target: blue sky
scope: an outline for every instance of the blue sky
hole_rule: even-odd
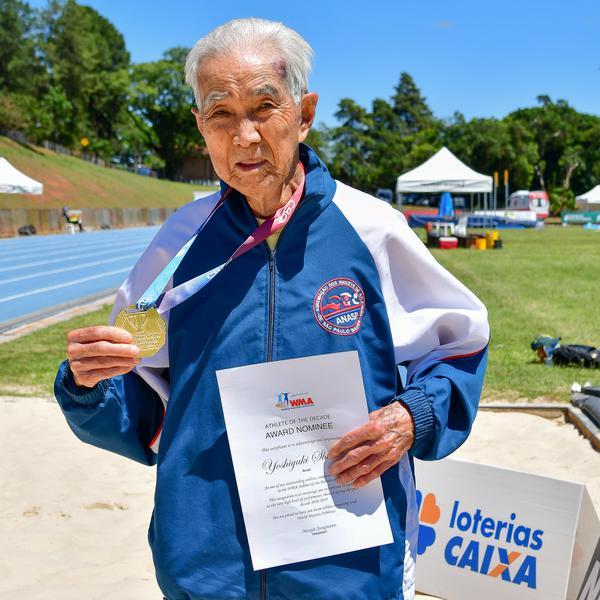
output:
[[[313,47],[316,54],[310,85],[320,96],[317,120],[334,126],[336,106],[341,97],[351,97],[367,108],[375,97],[390,98],[401,71],[409,71],[438,117],[449,117],[458,109],[468,118],[479,116],[502,117],[516,108],[534,105],[539,94],[565,99],[580,111],[600,114],[600,0],[506,0],[500,3],[470,0],[395,0],[362,2],[334,0],[299,2],[264,0],[260,2],[185,0],[78,0],[93,7],[114,23],[124,36],[134,62],[157,60],[165,49],[177,45],[190,46],[212,28],[232,18],[254,16],[282,21],[302,34]],[[31,5],[44,6],[44,0],[32,0]]]

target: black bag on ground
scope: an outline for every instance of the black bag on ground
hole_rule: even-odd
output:
[[[571,344],[573,345],[559,345],[552,354],[552,363],[558,365],[564,365],[573,364],[582,365],[589,368],[600,366],[600,353],[595,347],[583,345]]]
[[[573,393],[571,401],[573,405],[579,408],[600,428],[600,388],[585,388],[580,392]],[[590,395],[588,391],[590,389],[597,391],[599,395]]]
[[[37,232],[35,226],[31,224],[30,224],[22,226],[18,230],[18,235],[25,236],[36,235]]]

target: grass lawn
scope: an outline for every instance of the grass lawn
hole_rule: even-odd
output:
[[[484,390],[484,399],[507,400],[545,398],[549,400],[568,400],[568,389],[574,381],[600,383],[600,371],[573,367],[564,368],[546,367],[538,362],[529,345],[533,338],[541,333],[562,337],[565,343],[581,343],[600,346],[600,311],[597,306],[600,289],[600,233],[574,228],[555,227],[539,231],[516,230],[500,232],[505,246],[502,250],[477,252],[473,250],[434,251],[435,257],[479,296],[489,309],[492,332],[488,373]],[[48,328],[0,345],[0,393],[19,393],[25,395],[52,395],[52,384],[57,365],[65,356],[65,335],[71,328],[106,322],[111,308],[106,308]]]
[[[111,312],[111,307],[107,305],[100,310],[76,317],[72,319],[48,327],[0,345],[0,395],[47,396],[53,396],[53,383],[58,365],[66,358],[66,334],[72,329],[94,324],[103,324],[107,322]]]
[[[14,194],[0,194],[0,208],[60,208],[66,205],[72,208],[103,208],[144,207],[155,208],[180,206],[192,200],[193,190],[210,189],[203,186],[173,182],[139,175],[122,170],[98,166],[75,157],[60,154],[38,147],[22,145],[8,138],[0,136],[0,157],[6,158],[13,166],[44,185],[44,194],[37,196]]]
[[[570,386],[575,381],[582,383],[589,380],[600,384],[600,371],[574,367],[547,367],[538,362],[529,344],[537,335],[543,333],[562,337],[563,343],[577,343],[600,346],[600,311],[597,306],[600,289],[600,233],[579,228],[548,227],[542,230],[501,230],[504,248],[500,250],[434,250],[435,257],[450,271],[477,294],[488,307],[492,334],[484,397],[491,400],[545,397],[550,400],[567,399]]]

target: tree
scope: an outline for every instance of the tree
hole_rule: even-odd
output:
[[[420,90],[416,85],[412,77],[407,72],[402,72],[394,94],[392,98],[392,104],[393,110],[397,117],[402,133],[407,134],[413,134],[433,126],[435,122],[433,114]]]
[[[0,5],[0,90],[17,94],[35,94],[37,90],[38,78],[45,76],[42,62],[36,51],[36,24],[35,13],[28,4],[19,0],[1,0]]]
[[[346,183],[373,192],[377,187],[393,188],[397,177],[402,171],[414,167],[438,149],[441,143],[440,135],[442,128],[441,122],[435,118],[409,73],[402,73],[394,94],[390,102],[380,98],[374,99],[370,113],[350,99],[342,99],[335,117],[342,123],[332,130],[333,154],[332,173]]]
[[[371,114],[372,126],[370,131],[372,148],[370,159],[375,171],[372,183],[372,192],[377,188],[395,188],[395,180],[403,169],[409,149],[406,138],[400,131],[399,119],[390,103],[383,99],[377,98],[373,101]]]
[[[111,23],[92,8],[80,5],[74,0],[52,0],[42,15],[43,26],[41,47],[49,75],[48,93],[55,98],[64,96],[70,105],[69,118],[57,123],[50,137],[72,147],[83,136],[90,138],[90,150],[110,158],[116,139],[116,128],[125,115],[128,83],[128,69],[130,58],[123,37]],[[44,120],[42,105],[35,115],[39,123]]]
[[[329,129],[322,123],[317,126],[313,126],[309,131],[305,143],[311,147],[323,160],[327,160],[328,150],[328,145],[330,134]]]
[[[27,130],[31,123],[31,109],[35,98],[39,96],[47,77],[37,46],[37,29],[36,12],[26,3],[19,0],[1,0],[0,5],[0,130]]]
[[[28,121],[27,122],[26,114],[22,109],[22,107],[14,95],[0,91],[0,132],[11,130],[22,131],[26,129]]]
[[[34,137],[37,141],[43,141],[48,140],[60,144],[69,145],[73,139],[70,129],[72,125],[74,116],[74,108],[63,89],[59,86],[52,86],[36,105],[35,110],[36,118],[35,127],[32,133]]]
[[[551,209],[554,214],[574,206],[574,196],[588,189],[597,183],[597,178],[600,173],[600,152],[597,141],[600,131],[600,117],[579,113],[564,100],[553,101],[548,95],[540,95],[538,99],[539,106],[530,108],[521,109],[510,114],[506,119],[513,123],[517,123],[529,133],[537,149],[537,160],[534,166],[536,175],[536,184],[550,193]]]
[[[333,144],[330,168],[333,175],[352,186],[364,189],[370,189],[376,176],[376,167],[372,159],[373,141],[371,137],[372,119],[366,110],[351,99],[345,98],[339,101],[339,108],[335,115],[336,119],[342,123],[331,130],[331,136]]]
[[[194,102],[193,92],[185,83],[183,77],[183,67],[189,49],[178,47],[166,51],[161,60],[134,65],[131,74],[131,83],[129,99],[129,114],[135,126],[144,137],[148,148],[152,149],[164,162],[164,170],[166,178],[175,179],[178,175],[184,158],[200,150],[204,143],[197,130],[191,112]]]
[[[444,144],[462,160],[474,169],[483,173],[490,174],[495,171],[502,173],[505,168],[509,170],[513,188],[529,188],[534,174],[534,166],[538,161],[537,149],[530,136],[520,123],[503,120],[483,118],[476,118],[466,123],[463,116],[459,115],[454,121],[448,124],[444,133]]]

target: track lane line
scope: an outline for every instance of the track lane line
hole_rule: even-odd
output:
[[[13,256],[6,256],[4,253],[0,259],[0,263],[8,263],[16,261],[14,260],[26,259],[38,257],[42,253],[46,256],[62,255],[72,253],[75,251],[87,251],[100,247],[104,244],[123,244],[144,243],[149,244],[151,239],[141,238],[127,238],[112,240],[102,240],[103,244],[94,244],[76,245],[68,248],[63,245],[61,250],[56,250],[48,252],[43,247],[31,252],[25,253],[15,252]]]
[[[133,259],[137,258],[140,254],[130,254],[123,256],[80,264],[60,269],[56,269],[12,278],[10,279],[0,280],[0,284],[4,284],[11,283],[48,275],[81,269],[88,267],[115,262],[120,260]]]
[[[27,252],[35,252],[41,250],[48,250],[53,251],[71,247],[96,246],[100,243],[109,241],[128,240],[139,240],[151,238],[156,233],[152,232],[145,232],[136,234],[122,233],[118,235],[106,236],[99,236],[95,238],[87,237],[83,240],[79,238],[72,239],[71,237],[57,242],[48,243],[34,238],[30,240],[24,240],[19,244],[7,244],[5,239],[0,239],[0,249],[2,257]]]
[[[0,299],[0,303],[3,303],[29,296],[75,285],[88,281],[121,273],[131,271],[132,266],[130,266],[125,268],[102,273],[87,277],[55,285],[37,289],[5,297]]]
[[[94,231],[86,232],[83,238],[78,235],[63,234],[13,238],[0,238],[0,249],[3,255],[5,252],[16,253],[24,251],[28,251],[33,248],[39,248],[54,249],[63,247],[67,244],[78,244],[99,243],[97,241],[120,238],[135,238],[146,239],[146,237],[154,237],[161,226],[149,226],[141,228],[130,228],[116,229],[105,231]]]
[[[113,246],[112,250],[108,250],[101,252],[96,252],[89,254],[77,254],[74,258],[84,258],[92,256],[98,256],[110,254],[115,254],[113,253],[143,248],[147,247],[147,244],[128,245],[122,246]],[[10,271],[19,270],[19,269],[23,270],[28,268],[61,262],[65,260],[64,258],[59,258],[57,259],[53,259],[35,262],[24,265],[14,265],[10,267],[6,267],[0,268],[0,273]],[[73,255],[73,252],[69,253]]]

